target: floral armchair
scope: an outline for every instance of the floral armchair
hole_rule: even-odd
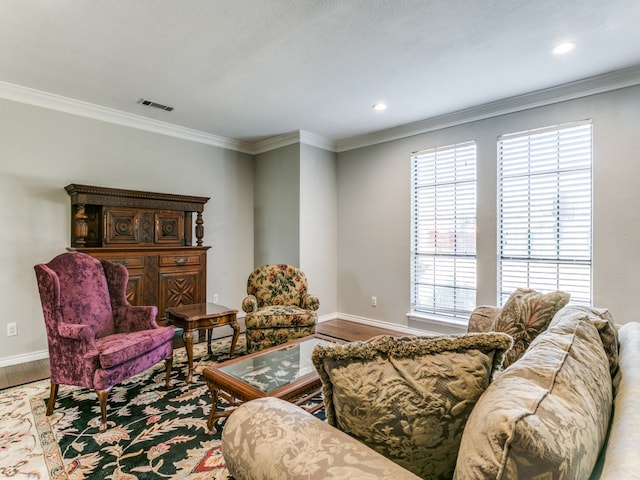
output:
[[[293,339],[311,335],[316,332],[317,316],[316,311],[319,307],[319,301],[317,297],[307,293],[307,278],[301,270],[291,265],[279,264],[273,264],[260,267],[254,270],[248,278],[247,287],[247,295],[241,304],[245,313],[247,352],[253,352],[283,343]]]
[[[52,415],[59,385],[73,385],[94,389],[98,396],[101,412],[100,432],[107,429],[106,401],[109,392],[114,385],[149,368],[161,360],[166,360],[166,381],[168,387],[172,361],[172,340],[174,331],[172,327],[159,327],[156,322],[157,306],[131,306],[126,298],[128,272],[125,267],[105,260],[99,260],[83,253],[71,252],[59,255],[46,264],[35,265],[35,269],[47,333],[51,376],[50,394],[46,414]]]

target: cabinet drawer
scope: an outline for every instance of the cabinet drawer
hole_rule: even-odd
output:
[[[173,254],[169,255],[160,255],[160,267],[178,266],[197,265],[201,265],[201,256],[198,254]]]
[[[123,257],[113,257],[109,258],[109,257],[104,258],[114,263],[121,264],[129,269],[134,268],[144,268],[144,256],[125,256],[127,257],[121,256]]]
[[[125,266],[128,269],[133,269],[140,268],[140,269],[144,267],[144,255],[120,255],[98,254],[92,254],[92,256]]]

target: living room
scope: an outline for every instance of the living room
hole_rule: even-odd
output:
[[[0,211],[6,227],[0,235],[3,265],[0,280],[5,315],[0,324],[0,368],[48,358],[47,338],[33,266],[66,251],[71,245],[72,208],[65,186],[74,184],[211,198],[203,209],[203,237],[207,247],[206,299],[240,310],[251,270],[266,263],[287,263],[301,267],[309,281],[309,292],[320,298],[319,322],[338,319],[409,333],[463,333],[468,319],[421,313],[412,309],[412,157],[432,149],[473,142],[475,154],[474,305],[498,305],[506,292],[500,287],[500,139],[513,134],[578,124],[590,126],[589,211],[588,297],[596,320],[580,318],[579,304],[558,320],[562,336],[553,332],[509,374],[531,368],[530,378],[549,371],[572,400],[556,402],[566,414],[546,438],[565,448],[576,430],[575,452],[589,446],[591,458],[602,450],[607,463],[630,477],[637,472],[636,440],[639,330],[632,301],[640,293],[637,281],[640,191],[637,187],[640,113],[640,4],[631,0],[550,2],[514,1],[488,8],[470,0],[461,2],[411,0],[366,2],[348,1],[193,2],[190,9],[172,2],[3,2],[0,11]],[[5,422],[11,424],[0,474],[13,474],[23,458],[48,457],[47,447],[65,451],[65,467],[47,465],[47,472],[112,475],[102,466],[113,458],[137,456],[126,471],[142,473],[169,463],[167,443],[172,440],[173,467],[192,471],[194,478],[210,478],[210,473],[192,470],[193,462],[226,471],[225,462],[243,462],[262,448],[275,463],[288,460],[287,442],[264,442],[259,435],[248,434],[256,449],[248,452],[243,421],[253,422],[270,439],[274,430],[294,436],[294,429],[280,424],[305,413],[271,402],[256,416],[249,401],[234,418],[222,458],[220,430],[213,438],[211,426],[218,405],[211,386],[219,363],[233,355],[236,336],[216,341],[213,357],[206,356],[201,343],[193,383],[190,347],[168,349],[166,385],[162,361],[146,371],[144,381],[123,381],[109,395],[109,428],[104,432],[97,416],[101,406],[91,390],[63,387],[52,416],[45,416],[48,379],[2,391]],[[333,459],[333,453],[318,455],[316,427],[325,430],[329,451],[338,437],[327,421],[307,431],[304,417],[293,446],[309,439],[310,460]],[[511,340],[503,333],[488,333],[503,346],[482,358],[482,392]],[[455,364],[434,358],[453,385],[463,383],[470,359],[463,353]],[[161,416],[167,431],[152,447],[137,448],[133,424],[153,437]],[[483,402],[469,431],[481,432],[500,403]],[[510,387],[508,374],[492,390],[502,402],[529,389]],[[358,441],[344,434],[337,443],[348,465]],[[79,435],[67,445],[50,430],[35,430],[45,423]],[[575,51],[555,57],[550,48],[560,40],[574,40]],[[100,465],[85,440],[100,444],[108,437]],[[167,413],[180,410],[184,429],[175,432]],[[597,442],[580,422],[597,416]],[[144,97],[176,107],[174,111],[145,107]],[[446,353],[459,350],[456,337],[442,337]],[[564,345],[576,349],[578,362],[564,362]],[[485,448],[470,435],[468,453]],[[539,362],[557,360],[561,374]],[[219,55],[218,44],[233,49],[233,55]],[[613,323],[624,324],[618,345]],[[364,396],[394,402],[393,395],[369,395]],[[260,470],[266,463],[256,455],[252,465]],[[386,112],[370,108],[388,99]],[[221,326],[215,333],[231,335],[231,327]],[[479,307],[477,317],[499,308]],[[195,453],[185,441],[188,437],[202,451]],[[579,341],[588,329],[589,350]],[[140,389],[128,403],[126,389]],[[320,42],[309,51],[308,36]],[[430,443],[416,422],[418,437]]]
[[[237,309],[244,295],[247,276],[256,265],[284,261],[299,265],[307,274],[313,291],[321,300],[320,321],[337,317],[410,331],[461,332],[465,326],[421,320],[410,314],[410,157],[415,151],[472,140],[477,143],[478,167],[477,305],[497,303],[496,252],[496,140],[499,135],[585,120],[593,123],[593,188],[592,305],[608,307],[620,324],[636,319],[630,298],[637,296],[636,268],[640,259],[634,247],[640,238],[640,226],[632,206],[640,204],[640,191],[635,185],[640,173],[636,158],[640,143],[636,130],[640,120],[640,67],[630,67],[392,128],[335,141],[302,129],[252,143],[208,134],[11,83],[1,83],[0,207],[7,226],[0,235],[4,267],[0,276],[5,314],[0,329],[4,334],[9,323],[17,323],[17,336],[0,335],[1,367],[47,357],[47,343],[33,270],[33,264],[46,261],[69,247],[70,202],[64,186],[71,183],[212,197],[203,213],[205,245],[212,245],[208,258],[207,296]]]

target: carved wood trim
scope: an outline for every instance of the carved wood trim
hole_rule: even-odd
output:
[[[204,197],[131,190],[74,184],[70,184],[64,188],[71,197],[72,204],[96,204],[101,205],[152,208],[170,210],[203,212],[205,203],[211,198]]]
[[[69,184],[65,188],[71,199],[72,220],[71,231],[71,247],[102,247],[115,241],[120,244],[173,244],[187,246],[192,246],[193,211],[198,216],[195,227],[197,246],[202,246],[204,233],[202,214],[209,197],[204,197],[132,190],[74,184]],[[113,235],[114,226],[111,221],[126,210],[136,210],[135,232],[127,238],[124,234]],[[125,223],[123,219],[117,226],[122,227]],[[137,230],[140,226],[140,236]]]

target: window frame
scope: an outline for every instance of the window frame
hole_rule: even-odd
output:
[[[457,323],[466,322],[476,302],[477,290],[477,256],[476,245],[477,223],[477,143],[473,140],[414,152],[411,156],[411,233],[410,263],[411,317],[419,317],[440,318],[444,323]],[[442,238],[435,226],[439,218],[432,218],[433,238],[425,237],[424,212],[421,208],[420,190],[433,189],[433,196],[440,187],[445,190],[461,193],[461,197],[467,196],[458,214],[458,194],[442,201],[440,225],[447,225],[453,229],[442,233]],[[422,182],[419,178],[426,173],[419,169],[419,162],[428,158],[433,164],[434,176],[438,167],[437,162],[450,157],[449,163],[440,165],[442,178],[447,179],[441,182],[434,178],[430,183]],[[459,216],[469,215],[469,205],[472,209],[472,239],[459,222],[465,222]],[[430,284],[424,281],[425,263],[432,261],[434,281]],[[456,159],[472,161],[472,166],[466,165],[467,171],[458,178]],[[442,278],[449,273],[453,275],[453,283],[447,285],[438,283],[434,278],[438,275]],[[434,201],[433,212],[427,212],[438,217],[438,205]],[[432,290],[432,300],[428,302],[424,300],[429,294],[421,290]],[[450,295],[454,298],[447,308],[444,299]],[[448,270],[442,266],[451,261],[453,267]],[[466,294],[468,308],[461,308]],[[425,243],[432,243],[431,252],[425,247]],[[453,177],[446,169],[454,169]],[[469,276],[472,276],[472,286],[469,285]],[[451,214],[454,218],[444,218]],[[445,245],[440,245],[443,237]],[[466,277],[466,282],[458,279]]]
[[[498,137],[496,146],[497,174],[497,271],[496,296],[498,305],[502,305],[518,284],[524,288],[532,288],[543,291],[564,290],[572,293],[572,303],[591,305],[593,300],[593,124],[591,119],[502,135]],[[517,227],[517,221],[510,218],[505,227],[505,206],[507,202],[520,203],[519,211],[521,227]],[[552,216],[555,220],[544,225],[542,204],[554,195],[555,199]],[[519,247],[504,247],[510,242],[523,244],[525,225],[527,255],[514,253]],[[516,282],[518,264],[526,269],[526,281]],[[527,144],[526,163],[516,166],[514,159],[518,154],[524,158],[525,143]],[[505,161],[506,142],[515,151],[523,149]],[[505,281],[507,264],[511,270],[509,281]],[[573,238],[576,244],[566,248],[568,238]],[[532,181],[536,184],[539,194],[533,192]],[[511,169],[511,173],[505,177],[504,169]],[[505,190],[509,190],[509,200],[505,200]],[[555,153],[551,152],[555,135]],[[584,192],[584,185],[588,185],[588,196]],[[532,156],[537,159],[538,165],[532,162]],[[583,162],[588,155],[588,166]],[[555,245],[555,254],[550,253]],[[525,188],[527,205],[525,209]],[[555,240],[550,240],[551,232]]]

